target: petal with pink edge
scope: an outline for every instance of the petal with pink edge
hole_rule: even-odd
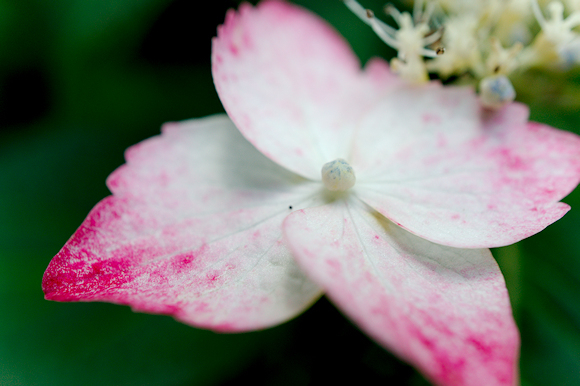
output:
[[[228,114],[245,137],[264,154],[282,166],[310,179],[319,180],[322,165],[337,158],[348,158],[350,143],[358,118],[377,94],[383,94],[388,84],[398,82],[385,68],[373,65],[368,75],[364,75],[357,59],[348,45],[327,23],[311,13],[283,1],[264,1],[254,8],[244,3],[237,14],[232,10],[227,14],[225,23],[218,28],[218,36],[213,40],[212,71],[217,91]]]
[[[506,386],[516,385],[519,335],[512,317],[507,291],[500,271],[488,249],[457,249],[432,243],[405,231],[354,198],[350,198],[319,207],[301,210],[290,215],[284,222],[285,235],[299,265],[327,292],[327,296],[360,327],[378,342],[414,365],[436,384],[448,386]]]
[[[564,215],[570,208],[560,201],[580,182],[580,137],[540,124],[527,122],[528,110],[521,104],[512,104],[495,113],[482,111],[472,89],[445,87],[434,83],[425,86],[394,89],[372,108],[361,121],[351,163],[357,174],[356,194],[373,208],[414,234],[437,243],[457,247],[478,248],[508,245],[538,232]]]
[[[300,272],[282,238],[282,221],[291,211],[288,207],[298,208],[309,204],[309,198],[318,186],[283,169],[266,158],[246,142],[226,116],[216,116],[203,119],[164,125],[163,134],[131,147],[126,154],[127,162],[109,177],[108,184],[113,194],[99,203],[47,268],[42,283],[47,299],[62,301],[105,301],[129,305],[136,311],[169,314],[185,323],[221,331],[241,331],[267,327],[291,318],[302,311],[320,296],[320,290]]]

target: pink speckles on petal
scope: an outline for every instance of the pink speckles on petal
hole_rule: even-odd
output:
[[[434,384],[448,386],[515,386],[517,382],[517,366],[519,339],[502,275],[488,249],[461,250],[434,244],[408,233],[355,199],[351,198],[324,206],[293,213],[284,221],[284,231],[296,259],[306,272],[327,291],[327,296],[362,329],[380,343],[420,369]]]
[[[425,113],[421,116],[423,123],[428,124],[432,123],[435,124],[440,124],[443,122],[442,121],[441,117],[436,114],[432,113]]]
[[[208,252],[208,244],[203,243],[200,247],[194,250],[181,253],[177,254],[175,258],[171,259],[171,270],[177,274],[186,274],[200,268],[204,264],[200,261],[203,259],[203,255]],[[176,234],[172,237],[176,237],[179,235]]]

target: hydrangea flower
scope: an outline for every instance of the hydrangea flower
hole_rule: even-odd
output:
[[[189,325],[225,332],[256,330],[279,324],[301,313],[324,293],[370,337],[418,368],[438,385],[516,385],[519,339],[502,275],[488,248],[513,243],[537,232],[565,214],[570,208],[559,201],[577,185],[580,177],[580,138],[541,124],[527,122],[528,109],[514,102],[493,113],[482,108],[472,88],[444,87],[436,82],[414,85],[393,76],[384,60],[371,60],[363,70],[345,41],[321,19],[286,2],[271,1],[229,12],[213,43],[213,77],[227,114],[165,125],[162,134],[127,149],[125,163],[106,180],[112,195],[101,201],[49,265],[42,282],[46,298],[59,301],[105,301],[132,306],[135,311],[168,314]]]

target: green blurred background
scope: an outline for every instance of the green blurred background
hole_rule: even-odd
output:
[[[259,385],[312,385],[356,380],[357,384],[427,385],[418,373],[367,339],[324,299],[295,320],[270,330],[244,334],[222,335],[185,326],[168,317],[132,313],[128,307],[95,303],[59,303],[44,301],[40,284],[44,269],[96,203],[108,193],[104,183],[106,176],[123,162],[123,149],[158,132],[162,122],[203,116],[223,111],[214,89],[210,72],[210,40],[229,7],[237,7],[239,1],[147,0],[0,0],[0,385],[233,385],[244,381]],[[564,218],[540,234],[511,247],[493,251],[505,274],[522,338],[521,371],[523,385],[580,385],[580,190],[565,199],[574,208]],[[521,99],[531,105],[533,119],[576,132],[580,130],[579,72],[562,74],[537,71],[515,82]],[[393,54],[337,0],[296,1],[325,18],[345,35],[363,62],[376,55],[389,58]],[[364,4],[378,11],[385,1],[367,0]]]

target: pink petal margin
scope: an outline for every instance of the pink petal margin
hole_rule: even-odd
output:
[[[500,271],[488,249],[456,249],[435,244],[412,235],[352,197],[320,207],[301,210],[290,215],[284,222],[285,235],[297,261],[313,280],[327,291],[327,296],[352,320],[378,342],[415,366],[437,385],[448,386],[514,386],[517,382],[517,368],[519,337],[511,312],[507,291]]]
[[[215,86],[224,107],[243,135],[261,152],[285,168],[313,180],[320,180],[320,170],[323,164],[338,158],[348,159],[352,137],[361,114],[378,96],[385,92],[389,84],[398,83],[396,77],[372,64],[366,73],[361,71],[359,61],[343,38],[324,21],[312,13],[282,1],[263,1],[255,8],[243,3],[238,12],[229,11],[224,24],[218,28],[218,36],[213,40],[212,69]]]
[[[163,134],[131,147],[126,153],[127,163],[115,171],[107,181],[113,195],[102,200],[90,213],[84,222],[49,265],[42,280],[46,299],[61,301],[103,301],[129,305],[137,311],[172,315],[182,322],[219,331],[242,331],[263,328],[275,325],[295,316],[313,303],[320,295],[320,290],[301,273],[282,239],[282,220],[290,213],[289,204],[299,209],[318,187],[281,168],[255,150],[239,133],[226,116],[215,116],[202,119],[164,125]]]

